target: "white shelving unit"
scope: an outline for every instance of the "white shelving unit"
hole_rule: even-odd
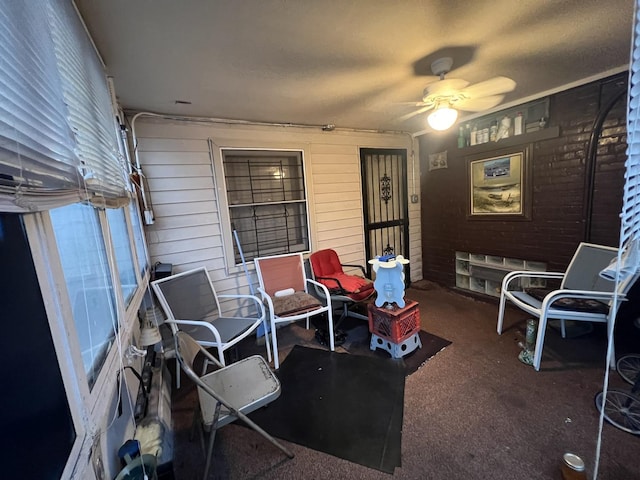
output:
[[[517,270],[538,271],[546,271],[546,263],[497,256],[464,252],[455,252],[456,287],[463,289],[496,297],[500,297],[501,281],[508,272]],[[547,285],[544,279],[525,279],[526,284],[520,285],[525,288],[534,287],[543,287]]]

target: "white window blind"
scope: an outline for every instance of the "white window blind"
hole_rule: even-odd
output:
[[[73,5],[67,0],[50,0],[49,7],[51,22],[51,28],[64,96],[68,108],[69,118],[77,143],[77,151],[81,162],[80,169],[89,190],[103,194],[108,197],[126,196],[125,191],[126,180],[124,175],[126,170],[123,157],[119,153],[115,121],[105,74],[100,61]]]
[[[48,201],[60,204],[78,200],[78,191],[82,180],[78,175],[77,167],[79,160],[74,150],[73,134],[66,118],[66,111],[46,15],[47,0],[34,0],[27,2],[3,2],[0,11],[0,208],[5,211],[20,211],[32,201]]]
[[[634,19],[629,70],[627,109],[627,160],[625,164],[625,179],[621,217],[619,248],[615,266],[616,291],[610,308],[617,312],[617,304],[624,299],[618,297],[617,291],[619,283],[634,282],[640,266],[640,0],[636,0],[634,7]],[[607,367],[605,371],[602,391],[604,407],[600,409],[600,416],[593,479],[598,480],[601,448],[602,450],[604,420],[606,411],[615,413],[615,418],[633,418],[633,411],[629,408],[632,404],[620,405],[616,396],[608,397],[610,368],[615,362],[613,351],[614,336],[616,317],[614,317],[608,332]]]
[[[27,2],[1,2],[0,7],[0,210],[14,212],[48,209],[90,198],[97,193],[109,199],[125,196],[126,174],[123,157],[119,156],[111,101],[103,68],[72,2],[65,0],[31,0]]]
[[[634,31],[630,63],[627,124],[627,152],[628,158],[626,164],[625,181],[621,219],[621,226],[620,247],[624,246],[629,240],[637,240],[640,236],[640,12],[638,6],[640,2],[636,2],[635,13]],[[640,254],[635,257],[640,261]]]

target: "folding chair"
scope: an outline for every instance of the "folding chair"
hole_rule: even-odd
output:
[[[211,463],[211,459],[216,430],[239,419],[261,435],[290,458],[295,457],[292,452],[251,420],[246,415],[272,402],[280,396],[281,388],[279,380],[273,373],[264,358],[259,355],[255,355],[226,366],[222,365],[218,360],[186,333],[178,331],[175,335],[176,349],[176,357],[182,369],[197,385],[201,419],[204,430],[209,432],[208,446],[206,448],[206,460],[203,478],[207,479]],[[195,357],[201,353],[205,358],[205,363],[218,365],[218,370],[198,376],[193,369]]]
[[[323,285],[311,279],[306,278],[303,258],[301,252],[283,255],[254,258],[254,262],[260,285],[258,289],[268,306],[271,330],[271,335],[274,358],[274,369],[279,368],[276,328],[279,323],[288,323],[306,318],[306,328],[309,329],[309,317],[327,312],[330,351],[334,351],[334,331],[331,300],[328,289]],[[308,293],[311,286],[319,287],[323,293],[324,297],[321,301]]]

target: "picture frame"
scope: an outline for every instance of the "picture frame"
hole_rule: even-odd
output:
[[[429,166],[428,170],[431,171],[439,169],[444,169],[448,168],[447,151],[445,151],[429,154],[428,159],[429,157]]]
[[[492,151],[490,154],[478,155],[468,158],[469,218],[476,219],[530,220],[531,190],[529,183],[530,173],[530,146],[522,147]]]

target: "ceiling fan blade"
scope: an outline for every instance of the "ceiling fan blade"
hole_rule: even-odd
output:
[[[500,76],[471,85],[463,89],[461,93],[470,98],[477,98],[503,94],[515,90],[516,82],[509,78]]]
[[[412,102],[393,102],[392,105],[397,106],[408,106],[419,107],[424,106],[424,102],[418,101],[414,101]]]
[[[432,106],[434,105],[427,105],[415,111],[409,113],[397,118],[398,121],[405,121],[413,117],[429,110],[434,107]]]
[[[488,97],[473,98],[461,99],[455,103],[454,108],[456,108],[464,111],[477,112],[489,109],[494,107],[501,103],[504,98],[504,95],[493,95]]]
[[[428,85],[425,89],[426,96],[439,95],[437,96],[455,94],[459,91],[469,86],[469,82],[461,79],[445,79]]]

